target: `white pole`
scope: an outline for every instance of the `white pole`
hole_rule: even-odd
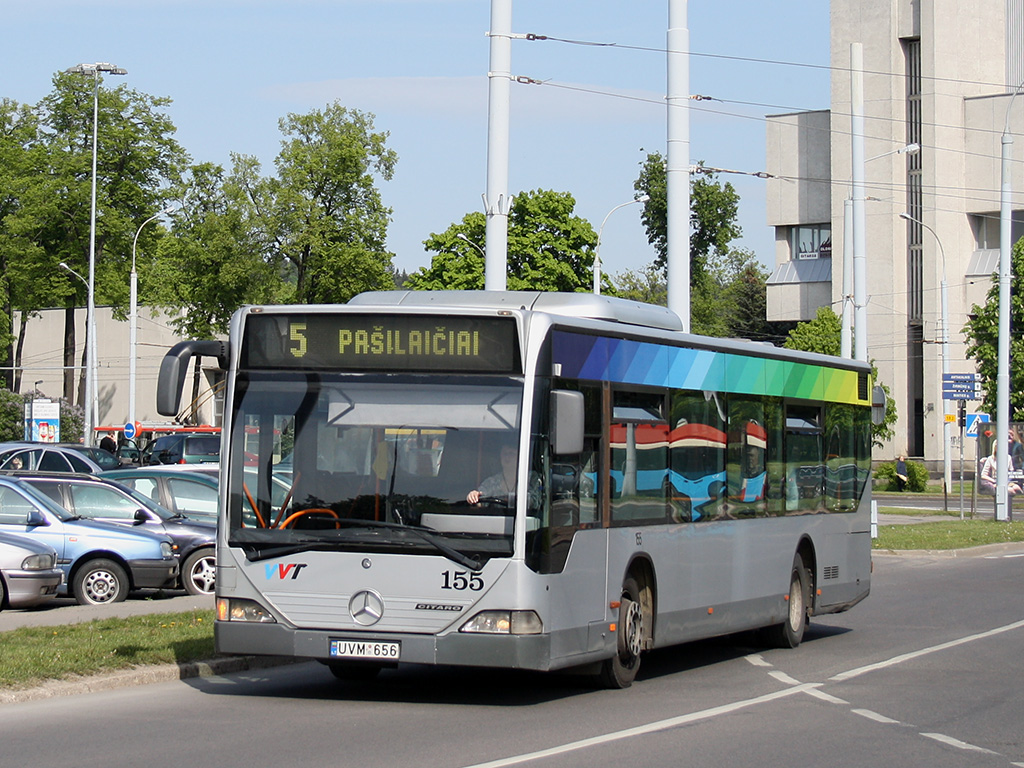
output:
[[[841,357],[846,358],[852,358],[852,331],[854,307],[852,301],[852,294],[854,277],[853,252],[852,201],[848,196],[844,201],[844,230],[843,259],[842,308],[841,339]]]
[[[144,221],[138,229],[133,240],[130,278],[129,345],[129,395],[128,422],[132,423],[136,422],[136,367],[137,355],[138,279],[136,268],[136,251],[138,239],[144,227],[164,214],[170,214],[175,210],[174,206],[170,206]]]
[[[508,216],[512,202],[508,195],[509,137],[509,107],[511,72],[511,37],[512,15],[511,0],[491,0],[488,133],[486,193],[484,199],[486,211],[485,248],[485,290],[502,291],[506,289]]]
[[[689,33],[687,25],[687,0],[669,0],[669,27],[667,35],[667,106],[667,266],[667,306],[680,317],[683,332],[689,332],[691,320],[690,281],[690,172],[689,99]]]
[[[1011,111],[1014,99],[1024,85],[1022,82],[1014,91],[1007,108],[1001,142],[1000,254],[999,279],[999,316],[997,356],[997,420],[996,429],[997,451],[997,469],[995,507],[995,520],[1004,521],[1008,519],[1007,495],[1008,491],[1008,436],[1010,419],[1009,389],[1010,385],[1009,359],[1010,355],[1011,247],[1012,225],[1012,151],[1013,137],[1009,130]]]
[[[861,43],[851,43],[851,132],[853,245],[854,289],[854,359],[868,362],[867,339],[867,287],[866,282],[864,174],[865,170],[864,145],[863,47]]]

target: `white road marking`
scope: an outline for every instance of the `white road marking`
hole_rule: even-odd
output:
[[[842,682],[861,675],[898,664],[933,653],[994,636],[1010,631],[1024,627],[1024,621],[1019,621],[1010,624],[980,633],[908,653],[899,655],[883,661],[853,669],[833,676],[829,678],[829,682]]]
[[[986,754],[994,755],[998,755],[999,753],[961,741],[955,738],[936,733],[921,733],[920,735],[937,741],[944,744],[957,748],[969,751],[974,751]]]
[[[469,766],[465,768],[500,768],[563,754],[672,728],[728,714],[749,707],[777,700],[813,689],[818,684],[805,684],[761,696],[654,722],[648,724],[585,739],[546,749]]]
[[[900,721],[894,720],[875,712],[865,709],[853,708],[851,712],[876,722],[887,724],[901,724]]]
[[[748,662],[755,666],[762,667],[772,667],[772,664],[764,659],[762,655],[758,654],[751,654],[744,657]]]
[[[773,671],[769,672],[769,676],[784,684],[794,686],[801,683],[784,672],[778,671]]]
[[[831,695],[820,690],[807,690],[806,693],[811,696],[826,702],[839,705],[849,705],[850,702]]]

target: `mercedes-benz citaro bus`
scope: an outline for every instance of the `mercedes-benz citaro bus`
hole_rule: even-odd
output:
[[[761,627],[770,643],[795,648],[811,616],[846,610],[868,596],[871,570],[869,487],[872,406],[880,403],[868,366],[860,362],[682,333],[677,315],[664,308],[589,294],[466,291],[412,292],[362,293],[346,305],[251,306],[234,313],[227,342],[181,342],[166,355],[159,374],[158,411],[174,416],[191,357],[216,358],[226,373],[217,556],[216,646],[220,653],[277,655],[320,660],[339,678],[365,678],[398,663],[589,671],[610,688],[630,686],[645,650]]]

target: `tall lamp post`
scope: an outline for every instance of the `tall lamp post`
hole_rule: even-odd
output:
[[[164,215],[169,215],[176,210],[176,206],[169,206],[163,210],[147,219],[139,227],[133,240],[130,278],[129,347],[129,392],[128,423],[134,423],[136,419],[136,372],[137,350],[138,280],[136,268],[136,249],[139,236],[146,225]]]
[[[611,215],[616,211],[627,206],[638,203],[644,203],[650,200],[650,196],[645,194],[626,202],[613,207],[606,215],[599,229],[595,251],[595,256],[593,268],[593,293],[597,295],[601,294],[600,287],[601,270],[600,253],[600,249],[604,227]]]
[[[87,286],[87,313],[86,324],[89,341],[86,347],[87,368],[86,375],[84,442],[85,446],[92,446],[96,415],[96,367],[97,363],[95,349],[95,255],[97,160],[98,120],[98,93],[100,72],[116,75],[126,75],[128,71],[109,63],[98,62],[91,64],[79,64],[64,71],[69,74],[80,74],[93,77],[94,81],[91,192],[89,265]]]
[[[95,399],[89,396],[95,391],[95,382],[93,378],[93,372],[92,363],[96,358],[94,345],[95,341],[95,334],[87,315],[86,368],[86,401],[84,409],[84,430],[83,440],[87,446],[92,444],[87,437],[97,417],[94,411]],[[81,281],[86,288],[88,293],[91,289],[89,281],[65,262],[60,262],[58,266],[66,272]],[[93,383],[89,384],[92,379]]]
[[[948,299],[946,261],[941,240],[933,228],[906,212],[899,214],[901,218],[917,224],[932,234],[936,241],[940,253],[942,269],[940,287],[941,319],[941,348],[943,381],[950,372]],[[950,450],[951,428],[949,405],[949,400],[943,399],[943,408],[944,422],[943,426],[944,498],[951,487],[951,461]]]

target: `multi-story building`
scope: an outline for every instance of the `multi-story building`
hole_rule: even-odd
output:
[[[943,423],[940,284],[945,274],[947,286],[950,371],[974,372],[962,331],[974,304],[983,304],[999,262],[1001,138],[1007,125],[1015,140],[1012,168],[1013,242],[1024,235],[1024,92],[1024,54],[1024,0],[831,0],[831,97],[829,110],[770,116],[767,131],[767,169],[780,178],[768,182],[768,223],[776,230],[776,266],[768,285],[768,320],[810,320],[824,304],[841,314],[844,300],[852,299],[851,249],[843,211],[852,196],[851,48],[857,42],[863,51],[864,216],[868,354],[898,404],[899,419],[893,444],[881,451],[940,460],[943,456]]]

